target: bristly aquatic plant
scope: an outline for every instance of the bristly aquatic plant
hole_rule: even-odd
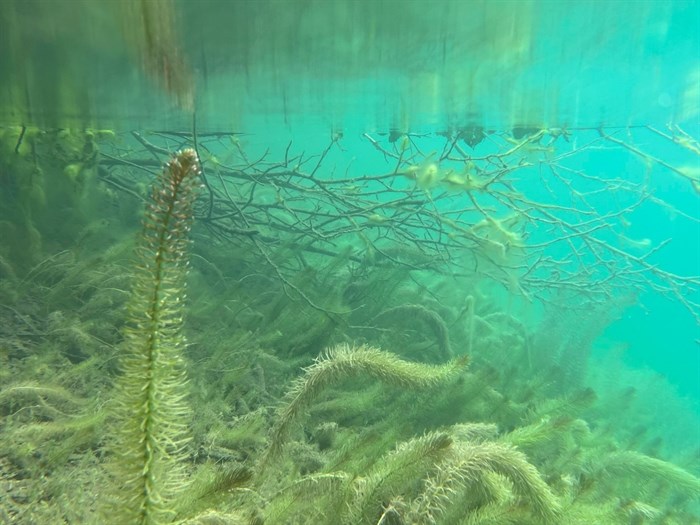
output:
[[[280,409],[277,422],[272,431],[270,447],[263,461],[263,465],[278,454],[287,437],[291,426],[298,416],[319,394],[324,388],[349,377],[365,376],[376,379],[384,383],[411,389],[426,388],[437,385],[451,378],[466,367],[468,360],[466,355],[442,365],[430,365],[405,361],[390,353],[369,346],[351,347],[345,343],[329,349],[307,368],[304,375],[297,379],[292,385],[286,396],[288,402]]]
[[[408,522],[418,524],[453,523],[455,519],[451,513],[456,510],[457,516],[463,516],[478,509],[480,504],[469,510],[468,496],[482,498],[486,501],[498,499],[494,493],[502,492],[501,483],[488,478],[494,474],[508,480],[508,490],[518,497],[521,503],[527,504],[539,524],[557,523],[561,513],[560,502],[542,478],[536,467],[529,463],[525,455],[510,445],[494,442],[485,441],[480,443],[456,442],[441,465],[424,483],[423,493],[411,504],[411,517]]]
[[[108,521],[147,525],[167,522],[173,517],[172,502],[186,484],[182,469],[190,411],[185,399],[186,378],[182,354],[186,341],[182,333],[184,288],[188,265],[187,256],[194,204],[199,186],[199,163],[195,150],[187,149],[175,154],[154,185],[143,223],[143,232],[137,250],[138,263],[135,270],[123,351],[120,361],[121,375],[116,382],[115,419],[119,426],[111,450],[114,456],[114,474],[118,485],[115,506]]]

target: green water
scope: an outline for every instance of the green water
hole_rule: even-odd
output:
[[[380,524],[700,524],[700,121],[700,5],[696,2],[629,2],[159,1],[98,2],[0,1],[0,363],[0,523]]]

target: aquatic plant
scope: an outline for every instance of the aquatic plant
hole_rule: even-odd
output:
[[[456,511],[458,517],[465,515],[466,502],[478,495],[477,501],[472,503],[472,512],[489,502],[495,502],[498,498],[498,492],[502,490],[497,479],[489,479],[490,475],[497,474],[512,483],[512,491],[531,507],[534,514],[543,523],[555,523],[561,514],[561,507],[556,496],[542,479],[536,468],[529,462],[523,453],[508,445],[494,442],[473,443],[468,441],[457,444],[452,450],[446,461],[426,480],[424,490],[412,507],[409,522],[426,524],[451,522],[450,513]]]
[[[80,245],[41,255],[40,263],[21,269],[7,245],[0,254],[0,343],[0,475],[10,489],[0,495],[0,521],[27,523],[110,523],[130,520],[153,502],[151,522],[293,525],[381,524],[504,525],[656,523],[680,525],[697,522],[698,471],[694,411],[673,409],[675,394],[652,390],[650,376],[634,379],[615,354],[603,367],[587,350],[594,330],[610,322],[605,310],[590,308],[591,322],[577,315],[533,329],[531,313],[509,295],[507,305],[486,281],[506,279],[492,263],[474,268],[459,264],[458,250],[481,250],[486,229],[468,230],[478,208],[439,216],[442,204],[459,193],[433,188],[433,204],[424,200],[425,191],[393,184],[394,172],[340,182],[317,175],[290,152],[289,165],[210,163],[210,209],[203,205],[196,233],[208,242],[198,243],[189,288],[187,335],[193,358],[187,362],[188,387],[183,386],[182,296],[187,240],[176,254],[163,226],[167,205],[150,214],[139,248],[141,267],[133,278],[123,263],[127,241],[89,255]],[[114,188],[127,190],[96,218],[122,223],[143,194],[138,165],[150,174],[157,161],[112,155],[100,166],[99,177]],[[461,197],[480,199],[498,192],[533,217],[536,204],[496,185],[508,182],[509,170],[486,174],[478,157],[480,188],[460,187]],[[533,279],[539,268],[555,268],[559,262],[535,259],[521,283],[530,295],[556,282]],[[128,286],[133,288],[122,350],[117,352]],[[397,198],[391,205],[363,193],[372,186]],[[93,511],[99,498],[110,499],[112,514],[98,518]],[[148,413],[141,410],[149,384],[157,394]],[[144,431],[152,436],[153,463],[143,453]],[[165,312],[169,325],[159,328],[147,311]],[[222,138],[200,137],[200,149],[214,148]],[[464,362],[447,359],[469,353],[470,371],[461,374]],[[110,383],[118,359],[122,368],[114,392]],[[431,359],[448,363],[428,366],[404,358]],[[163,134],[185,145],[191,137]],[[574,273],[573,282],[583,287],[584,274]],[[263,191],[281,200],[260,202]],[[187,404],[197,413],[190,428]],[[81,179],[71,167],[62,177]],[[451,228],[460,233],[458,245],[449,234]],[[492,205],[476,200],[487,215]],[[143,359],[151,342],[153,360]],[[221,249],[236,239],[235,250]],[[159,245],[165,256],[155,263]],[[499,152],[504,163],[516,160]],[[409,162],[421,162],[418,150]],[[556,302],[574,302],[560,294]],[[222,178],[212,178],[215,164]]]
[[[660,486],[665,486],[672,492],[691,498],[700,498],[700,478],[673,464],[633,451],[622,451],[609,454],[602,458],[593,468],[600,469],[603,473],[608,475],[615,474],[617,483],[626,478],[633,480],[644,479],[649,483],[655,483],[657,492]]]
[[[186,400],[186,381],[182,353],[186,342],[182,333],[185,279],[187,272],[188,236],[193,218],[193,208],[199,185],[199,164],[195,151],[188,149],[175,154],[154,185],[144,220],[143,231],[137,251],[138,262],[134,277],[123,352],[120,358],[121,374],[117,381],[114,408],[117,434],[110,447],[117,487],[114,515],[123,523],[148,525],[166,522],[173,514],[173,503],[176,496],[185,486],[184,463],[190,412]]]
[[[453,354],[450,343],[448,327],[445,322],[438,313],[419,304],[403,304],[380,312],[371,322],[373,325],[380,324],[385,324],[389,321],[400,324],[404,323],[413,324],[417,323],[426,325],[434,334],[438,348],[438,358],[442,361],[446,361],[452,358]]]
[[[539,523],[557,523],[562,511],[559,500],[524,454],[510,445],[490,440],[496,438],[491,428],[477,423],[472,430],[466,423],[399,442],[394,449],[384,454],[364,471],[356,475],[341,471],[312,473],[293,482],[275,495],[265,513],[266,523],[335,523],[349,524],[406,523],[426,525],[441,523],[462,523],[489,507],[497,507],[502,519],[507,516],[533,517]]]
[[[0,238],[4,239],[0,247],[0,274],[23,276],[40,261],[78,239],[84,240],[85,230],[99,225],[99,221],[92,221],[91,213],[103,203],[104,193],[96,188],[98,144],[111,138],[108,132],[65,130],[45,130],[24,126],[0,128]],[[58,221],[54,214],[57,209],[62,211],[62,218]],[[111,235],[102,235],[101,240],[109,242]]]
[[[468,360],[464,356],[444,365],[437,366],[415,363],[403,360],[390,353],[369,346],[351,347],[347,345],[339,345],[328,350],[306,369],[305,374],[295,381],[287,393],[288,401],[279,412],[272,434],[270,447],[264,462],[265,463],[278,454],[293,422],[305,407],[326,387],[345,379],[359,375],[373,378],[385,383],[405,388],[424,388],[436,385],[448,379],[465,366]]]

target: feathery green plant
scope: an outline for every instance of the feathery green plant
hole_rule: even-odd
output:
[[[649,484],[653,480],[661,483],[674,492],[692,498],[698,498],[700,494],[700,479],[689,472],[674,464],[633,451],[622,451],[612,453],[599,460],[597,467],[602,470],[602,474],[613,475],[617,484],[626,477],[632,480],[645,480],[645,484]]]
[[[406,388],[425,388],[434,386],[450,378],[466,366],[467,360],[466,355],[442,365],[429,365],[405,361],[390,353],[365,345],[355,348],[343,344],[329,349],[312,364],[301,377],[295,380],[287,395],[288,402],[279,412],[277,423],[273,429],[270,447],[263,463],[278,454],[286,438],[292,423],[305,407],[327,386],[347,378],[360,375],[371,377],[386,383]]]
[[[454,444],[452,436],[447,432],[431,432],[423,436],[417,437],[397,445],[396,449],[385,455],[366,476],[356,479],[354,485],[354,491],[343,520],[344,524],[375,523],[377,515],[381,508],[381,504],[409,491],[407,487],[414,485],[440,464],[450,452]]]
[[[492,490],[499,490],[498,486],[492,488],[488,475],[497,474],[510,481],[512,492],[528,504],[539,523],[555,523],[561,514],[561,508],[557,499],[534,466],[528,462],[524,454],[511,446],[495,442],[483,442],[456,442],[441,465],[424,483],[424,491],[411,505],[409,522],[422,524],[451,523],[454,518],[444,521],[445,517],[455,506],[458,515],[463,516],[477,508],[468,510],[465,494],[477,495],[481,492],[486,494]]]
[[[185,397],[186,379],[182,357],[185,340],[182,333],[184,292],[187,267],[188,235],[193,218],[193,208],[199,184],[199,164],[195,150],[187,149],[175,154],[154,185],[144,220],[143,233],[137,251],[138,260],[128,312],[128,324],[125,330],[124,352],[120,361],[122,375],[118,378],[115,405],[115,418],[119,425],[116,438],[111,447],[115,459],[114,472],[119,484],[116,507],[110,521],[115,517],[125,523],[147,525],[168,522],[173,513],[172,504],[175,497],[184,488],[183,459],[190,413]]]

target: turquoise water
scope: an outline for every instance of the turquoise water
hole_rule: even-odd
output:
[[[203,1],[133,0],[121,2],[10,0],[0,3],[0,351],[0,484],[0,523],[379,524],[700,524],[700,2],[659,2],[274,0]]]
[[[526,1],[522,2],[444,1],[435,6],[421,1],[290,2],[281,0],[223,2],[215,0],[152,3],[151,32],[171,47],[171,70],[181,63],[186,66],[176,81],[171,72],[170,92],[190,92],[181,112],[156,88],[158,72],[138,70],[158,53],[145,51],[140,2],[97,4],[84,0],[67,3],[33,0],[25,2],[5,2],[2,71],[6,88],[2,114],[4,123],[64,124],[71,121],[124,129],[189,128],[191,107],[197,110],[202,130],[249,130],[262,120],[268,130],[291,129],[296,133],[340,126],[348,131],[409,127],[413,131],[475,124],[502,130],[515,125],[578,126],[691,123],[697,106],[697,1],[588,2]]]

